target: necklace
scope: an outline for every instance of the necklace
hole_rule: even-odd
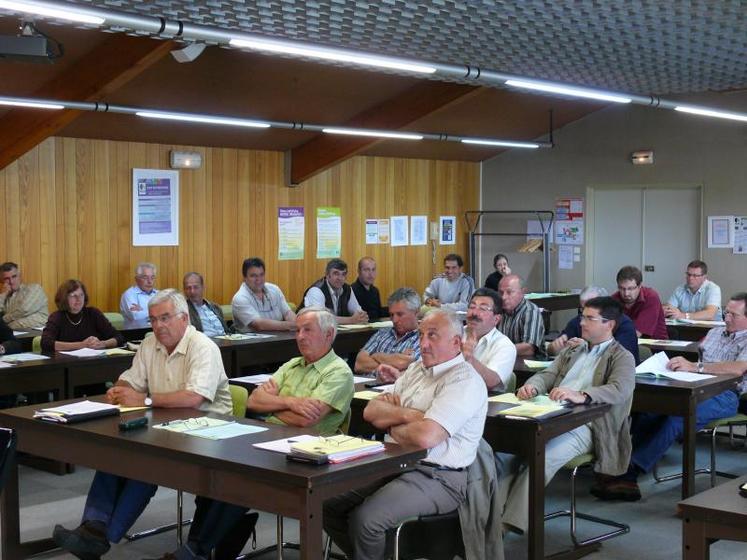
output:
[[[69,323],[74,326],[78,326],[82,321],[83,318],[82,313],[80,316],[77,322],[73,322],[68,313],[66,311],[65,315]]]

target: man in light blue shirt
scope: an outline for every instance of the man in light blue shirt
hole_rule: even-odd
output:
[[[224,318],[222,310],[220,306],[208,300],[204,296],[204,280],[201,274],[194,272],[188,272],[183,279],[183,289],[187,302],[189,310],[190,323],[199,331],[210,337],[225,335],[228,331]]]
[[[129,288],[123,293],[120,302],[120,312],[124,317],[126,321],[146,321],[148,314],[148,301],[158,292],[154,287],[156,278],[157,268],[155,264],[144,262],[137,265],[135,272],[135,281],[136,285]]]
[[[686,275],[686,283],[677,287],[672,295],[664,306],[664,311],[667,318],[676,319],[721,320],[721,290],[719,286],[707,278],[708,269],[707,264],[700,260],[694,260],[687,265]]]

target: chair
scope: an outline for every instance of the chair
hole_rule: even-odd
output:
[[[228,304],[224,304],[226,305],[220,305],[224,318],[227,324],[233,321],[232,305]]]
[[[41,349],[41,336],[35,336],[32,340],[32,352],[37,354],[41,354],[42,350]]]
[[[104,312],[104,315],[109,321],[115,329],[119,330],[123,329],[124,325],[124,316],[118,312]]]
[[[0,494],[2,492],[8,473],[15,459],[15,454],[17,442],[17,437],[14,430],[6,428],[0,428]]]
[[[628,533],[630,530],[629,525],[577,511],[576,503],[576,480],[579,469],[592,467],[595,457],[590,453],[577,456],[562,467],[571,471],[570,500],[570,509],[553,512],[545,515],[545,521],[561,517],[570,517],[570,536],[574,545],[573,550],[597,544],[609,539]],[[599,524],[613,527],[614,530],[581,540],[577,536],[577,522],[579,518]]]
[[[183,491],[177,490],[177,519],[175,523],[171,523],[137,532],[132,534],[126,534],[125,537],[130,542],[175,529],[177,529],[177,546],[181,546],[183,542],[183,527],[192,523],[192,519],[183,520]],[[229,388],[232,400],[232,413],[235,417],[244,418],[246,413],[246,403],[248,399],[248,392],[246,388],[241,386],[229,384]]]
[[[393,560],[406,560],[420,558],[427,558],[432,560],[451,559],[457,556],[464,557],[465,553],[458,510],[443,514],[422,515],[404,520],[395,528],[391,530],[393,541]]]

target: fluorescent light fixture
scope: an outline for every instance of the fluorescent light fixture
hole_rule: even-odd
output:
[[[504,147],[535,149],[540,148],[539,144],[527,142],[518,142],[504,141],[481,139],[462,139],[461,142],[467,144],[482,145]]]
[[[621,95],[609,94],[581,88],[549,84],[538,82],[519,80],[507,80],[504,84],[514,87],[528,89],[577,97],[586,98],[619,103],[630,103],[633,99]]]
[[[105,21],[104,17],[95,16],[76,11],[72,9],[44,6],[29,2],[6,0],[0,0],[0,9],[4,9],[13,11],[43,16],[77,22],[98,25],[102,25]]]
[[[414,134],[390,132],[374,130],[358,129],[336,128],[323,128],[323,132],[329,134],[351,135],[358,136],[373,137],[408,140],[423,140],[423,135]]]
[[[420,73],[431,74],[436,72],[436,68],[423,64],[405,62],[394,59],[314,46],[302,46],[276,41],[267,40],[234,38],[229,41],[229,45],[240,48],[246,48],[268,52],[294,55],[348,63]]]
[[[257,128],[269,128],[270,124],[261,122],[235,118],[206,116],[177,113],[173,113],[149,111],[137,111],[136,115],[142,117],[200,123]]]
[[[62,105],[48,103],[25,101],[16,101],[6,100],[0,99],[0,105],[14,106],[19,107],[40,109],[44,109],[61,110],[66,108]]]
[[[683,106],[676,106],[674,110],[687,113],[717,118],[733,120],[744,122],[747,122],[747,115],[744,114],[713,110],[695,107]]]

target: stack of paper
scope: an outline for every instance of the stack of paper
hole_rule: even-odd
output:
[[[219,440],[266,431],[268,428],[208,417],[192,418],[180,420],[175,420],[152,426],[155,428],[213,440]]]
[[[378,329],[383,328],[392,328],[394,323],[390,320],[383,320],[381,321],[373,322],[369,323],[370,327]]]
[[[49,357],[44,355],[34,353],[26,352],[22,353],[7,355],[3,356],[0,360],[11,363],[17,363],[29,361],[44,360],[49,359]]]
[[[60,353],[72,356],[79,357],[95,357],[104,355],[107,351],[103,350],[87,348],[81,348],[81,349],[70,351],[61,351]]]
[[[273,375],[267,374],[255,374],[253,375],[243,376],[239,377],[231,378],[231,381],[247,383],[257,385],[267,382]]]
[[[670,340],[661,340],[642,338],[638,338],[638,344],[641,345],[670,346],[671,347],[686,347],[693,343],[692,341]]]
[[[708,327],[725,326],[725,322],[723,321],[706,320],[686,319],[678,319],[679,322],[683,324],[695,325],[696,326]]]
[[[255,333],[235,333],[233,334],[228,334],[215,336],[214,338],[226,340],[243,340],[258,339],[271,338],[275,336],[271,334]]]
[[[699,381],[715,376],[708,374],[674,371],[667,369],[667,365],[669,360],[665,352],[659,352],[646,360],[636,367],[636,375],[640,376],[663,377],[675,380],[689,382]]]
[[[553,361],[546,361],[534,360],[524,359],[525,366],[531,370],[535,370],[535,369],[539,370],[547,368]]]
[[[119,406],[110,404],[85,400],[80,402],[49,408],[37,410],[34,414],[34,418],[38,418],[47,421],[70,424],[104,416],[118,415],[120,411]]]
[[[368,440],[346,435],[338,435],[330,437],[323,437],[313,440],[291,443],[291,453],[315,458],[324,457],[331,463],[339,463],[382,452],[385,448],[383,443],[376,441]]]

